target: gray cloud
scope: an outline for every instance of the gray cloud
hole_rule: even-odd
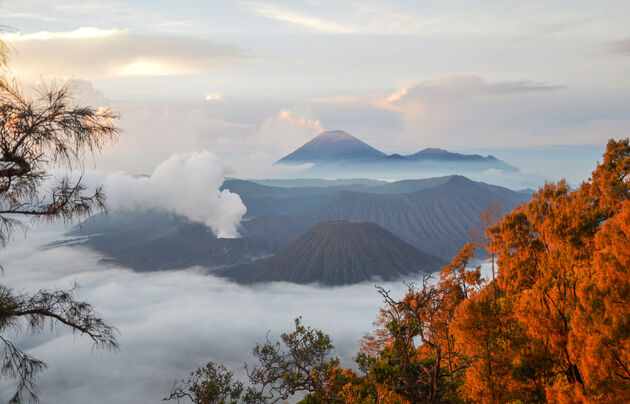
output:
[[[491,82],[474,75],[452,75],[404,88],[373,103],[377,106],[396,112],[403,123],[403,129],[397,141],[401,144],[413,144],[427,146],[464,148],[541,146],[579,144],[601,144],[612,138],[625,137],[630,129],[630,120],[621,112],[626,96],[619,99],[604,98],[603,104],[601,96],[591,96],[587,102],[576,102],[576,99],[584,99],[584,95],[562,86],[528,81],[503,81]]]
[[[558,90],[564,88],[563,86],[546,84],[523,80],[524,81],[512,81],[488,82],[479,76],[471,75],[449,75],[433,81],[425,82],[416,85],[405,89],[399,96],[393,96],[392,102],[401,104],[411,100],[424,99],[430,101],[436,101],[448,99],[456,99],[460,100],[482,96],[505,96]]]
[[[597,22],[597,19],[591,16],[589,17],[580,17],[565,19],[567,18],[559,18],[554,21],[546,23],[536,25],[537,28],[536,31],[542,34],[547,35],[558,34],[562,33],[563,34],[573,30],[575,30],[585,26],[589,24]]]
[[[630,39],[625,39],[623,40],[615,41],[608,44],[606,46],[609,52],[616,54],[625,55],[629,55],[630,57]]]
[[[93,404],[118,402],[155,403],[168,393],[174,380],[183,377],[191,370],[209,360],[221,361],[239,371],[243,361],[249,360],[253,343],[263,341],[268,330],[272,338],[292,328],[292,319],[301,314],[305,322],[331,334],[338,353],[348,366],[357,349],[357,340],[369,330],[382,302],[371,283],[347,287],[327,288],[279,283],[251,288],[226,282],[195,269],[154,273],[135,273],[123,268],[100,264],[98,255],[84,249],[67,247],[43,249],[41,245],[61,237],[55,228],[30,233],[27,239],[19,239],[0,254],[5,273],[3,283],[22,291],[32,291],[42,287],[68,288],[75,280],[81,285],[80,298],[87,300],[112,324],[120,330],[121,351],[114,355],[106,352],[92,351],[88,341],[80,338],[76,340],[66,333],[46,333],[30,337],[21,336],[18,342],[32,354],[48,363],[49,367],[39,379],[42,403],[83,403],[88,396]],[[3,379],[0,383],[0,400],[7,397],[14,387]],[[399,282],[385,285],[401,297],[404,286]]]

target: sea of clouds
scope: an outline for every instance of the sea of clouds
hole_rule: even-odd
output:
[[[18,235],[8,248],[0,253],[0,263],[4,268],[3,284],[25,293],[44,288],[69,288],[76,282],[80,285],[79,298],[91,303],[102,316],[119,330],[120,351],[116,353],[94,350],[88,338],[75,338],[63,327],[33,335],[17,334],[18,346],[47,363],[48,367],[38,380],[41,403],[85,403],[87,396],[92,404],[118,402],[157,403],[169,392],[173,382],[186,376],[188,372],[210,360],[222,362],[243,377],[242,362],[251,360],[251,349],[256,342],[264,342],[268,330],[270,338],[277,338],[281,332],[291,331],[294,317],[302,316],[304,323],[321,329],[330,334],[344,364],[351,365],[358,341],[364,333],[370,331],[382,302],[372,283],[333,288],[276,283],[251,287],[237,285],[204,273],[201,268],[151,273],[137,273],[127,269],[100,262],[101,256],[85,248],[65,246],[51,247],[49,243],[62,239],[63,227],[50,227],[29,232],[27,238]],[[0,401],[7,399],[15,387],[11,382],[3,379],[0,383]],[[397,296],[402,296],[406,287],[400,282],[385,284]]]
[[[49,365],[38,380],[41,403],[89,403],[156,403],[169,393],[174,382],[208,361],[222,362],[244,380],[243,362],[252,360],[251,350],[255,343],[278,338],[282,332],[291,331],[295,317],[302,316],[304,323],[330,334],[343,365],[352,367],[360,338],[371,329],[383,301],[371,282],[341,287],[279,283],[250,286],[242,286],[208,274],[205,268],[142,273],[104,262],[101,255],[85,247],[57,242],[65,240],[68,228],[61,225],[30,229],[26,235],[16,233],[14,239],[0,254],[0,264],[5,269],[0,283],[14,289],[18,293],[31,293],[41,289],[68,289],[79,283],[78,299],[91,303],[107,322],[119,330],[120,352],[94,350],[89,338],[73,336],[66,327],[49,327],[35,334],[26,332],[10,335],[21,349]],[[183,216],[206,225],[219,237],[238,237],[238,227],[247,209],[238,195],[220,188],[227,172],[214,154],[203,152],[174,154],[157,166],[150,175],[135,175],[90,171],[83,174],[82,181],[91,188],[99,184],[104,185],[110,211],[124,210],[129,211],[158,210]],[[0,378],[0,401],[8,399],[16,388],[10,379]],[[381,284],[396,298],[404,295],[407,286],[400,281]],[[421,282],[420,275],[407,281]]]

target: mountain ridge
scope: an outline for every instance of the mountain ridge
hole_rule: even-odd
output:
[[[503,187],[473,181],[461,176],[450,176],[436,179],[431,185],[416,191],[392,194],[384,193],[371,193],[348,190],[343,190],[339,192],[325,204],[309,212],[292,215],[263,215],[243,224],[245,234],[260,236],[259,229],[264,229],[265,233],[279,239],[286,237],[291,233],[298,234],[305,231],[318,222],[336,220],[358,220],[376,223],[420,250],[436,256],[451,259],[469,239],[470,231],[481,224],[478,217],[481,210],[493,203],[500,202],[504,209],[511,210],[524,200],[529,199],[529,195],[515,192]]]
[[[505,171],[518,171],[517,168],[491,155],[483,156],[479,154],[465,154],[453,152],[440,148],[428,147],[412,154],[402,154],[398,153],[386,154],[344,131],[337,130],[323,132],[292,152],[278,160],[275,164],[315,164],[309,170],[314,171],[332,166],[339,166],[347,170],[371,168],[384,170],[419,167],[427,168],[427,164],[437,166],[448,164],[454,164],[464,166],[469,169],[499,169]]]
[[[490,204],[499,201],[504,209],[509,211],[522,201],[530,199],[531,195],[455,176],[448,176],[416,180],[409,180],[372,186],[363,184],[342,186],[285,188],[262,186],[246,181],[226,181],[224,188],[239,190],[242,199],[254,215],[246,217],[240,225],[241,239],[219,239],[205,226],[174,215],[157,212],[111,212],[109,216],[98,216],[88,219],[72,229],[68,234],[73,237],[81,237],[84,246],[103,254],[105,260],[140,271],[166,270],[200,266],[208,268],[230,267],[275,254],[319,222],[335,220],[357,220],[376,223],[411,245],[428,254],[450,260],[468,240],[472,229],[481,224],[478,218],[479,212]]]

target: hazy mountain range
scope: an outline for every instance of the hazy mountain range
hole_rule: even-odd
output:
[[[460,169],[471,171],[482,171],[490,169],[505,171],[517,171],[517,168],[490,155],[484,156],[477,154],[460,154],[437,148],[426,148],[414,154],[395,154],[387,155],[344,131],[337,130],[324,132],[314,138],[288,155],[278,160],[276,164],[312,164],[311,172],[324,172],[332,167],[345,170],[347,172],[359,172],[368,169],[376,169],[383,173],[389,173],[404,170],[423,168],[439,169],[446,165],[451,166],[456,166]]]
[[[500,202],[505,210],[512,210],[518,203],[530,198],[529,194],[470,180],[460,175],[368,185],[364,183],[326,186],[274,187],[243,180],[227,180],[222,187],[239,194],[249,210],[240,228],[241,238],[219,239],[205,226],[180,217],[155,211],[122,213],[114,212],[109,216],[97,216],[86,221],[72,230],[71,235],[86,236],[81,244],[104,254],[107,260],[141,271],[162,270],[201,266],[214,270],[223,269],[269,257],[279,252],[320,222],[347,220],[375,223],[421,252],[449,261],[469,239],[470,231],[480,224],[478,217],[480,211],[491,203]],[[346,283],[352,278],[340,271],[337,277],[326,277],[326,282],[332,284]],[[286,263],[295,262],[299,254],[284,253],[276,261]],[[322,269],[321,275],[336,273]],[[344,266],[344,261],[337,261],[336,266]],[[384,276],[374,270],[372,276]],[[289,252],[298,250],[294,245]],[[401,257],[402,262],[409,258]]]

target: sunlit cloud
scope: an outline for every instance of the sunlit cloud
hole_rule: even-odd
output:
[[[266,3],[257,3],[249,3],[252,10],[261,16],[281,21],[290,23],[319,31],[334,33],[354,33],[353,29],[346,26],[322,19],[315,16],[304,13],[298,11],[290,10],[278,5]]]
[[[115,75],[120,77],[139,76],[155,76],[166,75],[175,73],[175,69],[166,64],[157,62],[139,61],[131,63],[116,70]]]
[[[317,120],[308,119],[303,117],[295,117],[292,111],[288,110],[282,110],[279,114],[278,119],[287,122],[296,127],[310,129],[314,129],[320,132],[324,131],[322,124]]]
[[[401,98],[407,94],[408,88],[406,87],[402,87],[402,88],[388,96],[385,100],[388,102],[393,102],[397,101]]]
[[[259,150],[271,153],[276,159],[280,156],[294,150],[320,133],[324,131],[323,127],[320,121],[304,117],[308,111],[296,112],[291,109],[281,109],[276,116],[267,118],[260,126],[255,136],[250,137],[248,141]]]
[[[107,30],[85,27],[73,31],[55,32],[16,33],[6,34],[2,37],[16,49],[12,59],[13,70],[20,76],[32,79],[43,76],[52,78],[72,76],[91,80],[118,77],[179,75],[196,74],[217,70],[246,59],[246,53],[236,46],[216,43],[201,39],[156,35],[139,35],[126,30],[113,29]]]
[[[126,30],[111,29],[107,30],[91,27],[82,27],[76,30],[64,32],[53,32],[43,31],[25,34],[17,33],[9,33],[1,35],[2,39],[12,42],[16,42],[34,40],[67,39],[96,38],[106,37],[122,33],[127,33]]]
[[[204,98],[208,101],[219,101],[223,99],[223,96],[220,94],[206,94]]]

